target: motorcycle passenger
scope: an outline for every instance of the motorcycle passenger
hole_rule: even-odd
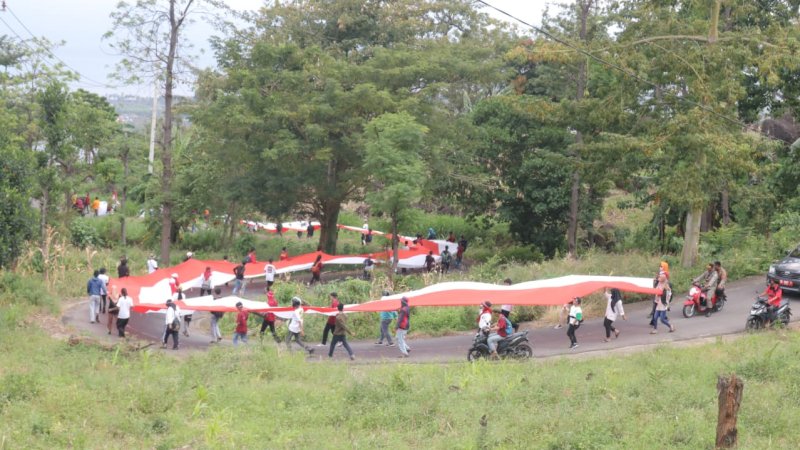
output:
[[[489,301],[485,301],[481,303],[481,311],[478,320],[479,332],[488,333],[491,327],[492,317],[492,309],[491,311],[492,303]]]
[[[770,279],[769,285],[761,295],[767,297],[767,302],[769,314],[769,321],[770,323],[776,320],[776,313],[781,304],[782,298],[782,292],[777,279]]]
[[[495,326],[491,328],[492,333],[488,336],[487,342],[490,352],[490,356],[494,359],[498,359],[497,346],[499,341],[508,336],[507,328],[509,328],[507,320],[504,315],[498,314],[499,318]]]
[[[719,282],[717,286],[716,294],[719,299],[725,297],[725,285],[727,281],[728,275],[727,277],[727,272],[721,265],[721,261],[715,261],[714,264],[715,271],[717,272],[719,278]]]

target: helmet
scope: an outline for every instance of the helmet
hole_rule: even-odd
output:
[[[485,308],[490,308],[492,307],[492,303],[488,300],[481,303],[481,306]]]

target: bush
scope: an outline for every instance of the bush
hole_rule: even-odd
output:
[[[223,249],[223,232],[216,229],[210,228],[192,233],[184,233],[182,236],[182,246],[194,252],[215,252]]]
[[[71,243],[77,247],[83,249],[89,246],[105,246],[105,242],[101,237],[98,229],[88,222],[96,218],[76,218],[70,223],[69,230]]]

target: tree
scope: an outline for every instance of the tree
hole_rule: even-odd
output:
[[[216,44],[221,74],[205,73],[201,80],[202,105],[193,115],[193,121],[215,135],[214,146],[225,151],[218,157],[249,162],[235,167],[239,180],[251,180],[251,187],[240,192],[244,200],[250,191],[260,195],[247,201],[263,213],[282,214],[292,211],[312,215],[321,221],[320,245],[326,252],[335,253],[338,215],[344,201],[362,198],[367,178],[363,166],[366,123],[382,114],[405,111],[432,127],[449,113],[455,97],[463,105],[464,89],[480,68],[470,67],[465,54],[488,53],[477,44],[491,33],[482,29],[490,21],[465,2],[408,0],[393,2],[347,0],[336,2],[298,2],[276,4],[262,10],[253,29]],[[475,89],[476,96],[491,92],[491,82],[488,89]],[[443,139],[436,150],[452,144]]]
[[[118,66],[118,72],[127,82],[136,82],[143,78],[154,82],[163,81],[164,108],[163,125],[160,142],[161,154],[161,235],[160,256],[163,264],[169,264],[170,247],[172,235],[172,212],[175,199],[172,190],[173,175],[172,156],[174,118],[173,105],[175,87],[183,73],[183,66],[190,66],[189,56],[183,52],[188,47],[182,35],[190,22],[192,13],[208,13],[207,6],[220,8],[222,3],[210,0],[138,0],[134,3],[120,2],[111,16],[113,20],[113,29],[104,35],[106,39],[115,38],[113,45],[124,57]]]
[[[393,261],[390,275],[395,272],[399,258],[399,227],[407,217],[413,205],[421,200],[424,181],[429,176],[422,159],[424,138],[427,128],[417,123],[410,114],[402,112],[384,114],[370,121],[366,127],[364,168],[371,182],[367,190],[366,199],[375,211],[387,214],[391,222]]]
[[[13,112],[4,107],[0,109],[0,121],[4,126],[0,127],[0,208],[2,212],[0,216],[0,268],[7,268],[12,267],[22,248],[23,244],[31,235],[33,220],[33,212],[30,206],[30,199],[34,161],[33,154],[24,148],[24,141],[18,134],[14,132],[17,120]],[[6,98],[0,92],[0,101],[6,104]]]

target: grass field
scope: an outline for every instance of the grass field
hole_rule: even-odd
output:
[[[540,360],[522,363],[390,364],[309,363],[270,345],[235,349],[214,349],[208,353],[180,359],[151,352],[108,351],[85,345],[72,346],[49,337],[35,326],[0,330],[0,449],[37,448],[452,448],[541,448],[564,449],[614,448],[637,449],[664,448],[713,449],[716,415],[716,376],[734,372],[746,380],[739,422],[740,449],[797,448],[800,441],[795,431],[800,424],[800,361],[796,358],[800,335],[792,331],[769,332],[728,342],[687,348],[661,347],[630,356]]]

